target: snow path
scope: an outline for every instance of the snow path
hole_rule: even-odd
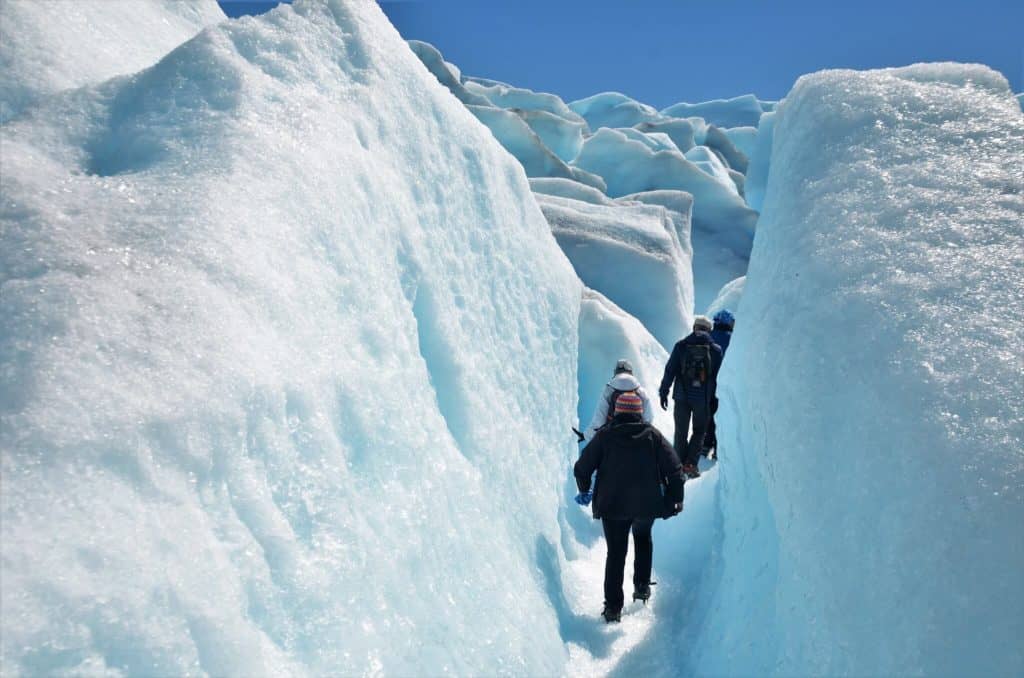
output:
[[[569,563],[564,589],[572,617],[562,630],[571,657],[565,673],[569,676],[621,675],[674,676],[692,672],[679,665],[679,657],[687,654],[678,644],[696,638],[702,616],[702,601],[706,600],[697,584],[703,574],[711,574],[706,566],[710,559],[714,535],[719,525],[715,500],[718,472],[716,465],[701,460],[702,477],[687,481],[683,515],[667,521],[657,520],[654,527],[654,569],[651,580],[657,582],[649,605],[631,601],[634,547],[631,538],[624,579],[625,605],[621,624],[606,624],[600,616],[603,599],[603,578],[606,547],[599,521],[592,521],[592,533],[582,537],[596,537],[590,546],[581,545],[578,558]],[[590,517],[588,507],[582,510]]]

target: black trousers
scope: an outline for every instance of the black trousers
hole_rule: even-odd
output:
[[[705,437],[704,448],[713,448],[717,451],[717,441],[715,417],[720,402],[716,396],[711,396],[709,421]]]
[[[676,452],[683,464],[696,466],[704,443],[710,417],[709,399],[705,394],[697,397],[689,396],[674,401],[674,419],[675,423],[674,446]],[[693,431],[688,442],[687,438],[691,417],[693,424]]]
[[[634,542],[634,588],[639,588],[649,584],[652,566],[653,546],[651,531],[654,519],[619,520],[604,518],[602,522],[608,548],[605,568],[604,585],[605,604],[610,608],[620,610],[624,603],[623,583],[625,562],[628,550],[629,535],[632,530]]]

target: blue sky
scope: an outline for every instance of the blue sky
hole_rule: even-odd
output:
[[[921,61],[964,61],[985,63],[1006,75],[1015,93],[1024,89],[1024,0],[925,1],[921,0],[636,0],[632,2],[536,0],[502,1],[410,0],[379,3],[403,37],[430,41],[466,74],[499,80],[535,90],[553,92],[568,101],[606,90],[616,90],[660,108],[679,101],[697,101],[753,93],[766,100],[783,97],[799,75],[825,68],[872,68],[904,65]],[[228,2],[220,2],[229,16],[262,11],[278,2]]]

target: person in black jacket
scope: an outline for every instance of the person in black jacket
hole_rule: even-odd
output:
[[[584,449],[573,470],[580,494],[575,499],[583,506],[593,501],[594,519],[601,519],[608,548],[605,568],[603,616],[607,622],[620,621],[624,599],[622,587],[630,530],[634,539],[634,599],[646,602],[649,597],[653,549],[651,531],[654,519],[671,517],[682,511],[683,493],[683,478],[681,464],[671,445],[655,428],[642,420],[643,402],[635,393],[624,393],[616,400],[612,423],[599,431]],[[591,493],[591,476],[596,471],[597,477]]]
[[[693,332],[675,345],[666,366],[659,391],[661,408],[667,410],[669,390],[673,387],[675,430],[674,447],[683,464],[683,469],[688,477],[699,477],[697,465],[704,441],[710,415],[711,398],[716,392],[717,376],[721,365],[723,353],[721,348],[711,339],[712,322],[704,316],[698,316],[694,321]],[[692,436],[687,441],[692,416]]]

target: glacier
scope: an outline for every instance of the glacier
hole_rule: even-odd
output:
[[[776,111],[770,177],[740,304],[738,326],[720,378],[721,503],[723,540],[713,598],[691,658],[701,673],[809,675],[1019,675],[1024,666],[1024,582],[1024,542],[1020,539],[1024,516],[1024,300],[1021,283],[1024,266],[1024,120],[1002,76],[981,66],[930,64],[877,72],[828,71],[802,77]]]
[[[212,0],[85,0],[60,15],[50,4],[8,0],[0,4],[0,476],[0,671],[5,675],[301,675],[348,674],[567,675],[1021,674],[1024,499],[1024,303],[1020,295],[1024,265],[1024,118],[1003,77],[983,67],[942,64],[869,72],[828,71],[803,77],[780,103],[745,97],[656,109],[619,93],[573,101],[464,73],[427,42],[403,41],[369,0],[301,0],[258,17],[227,21]],[[653,394],[669,349],[698,313],[724,307],[739,317],[721,379],[720,460],[688,483],[684,514],[655,526],[656,596],[612,628],[598,624],[603,546],[598,523],[572,501],[573,426],[588,421],[616,360],[626,357]],[[655,423],[671,438],[672,415],[657,409]]]
[[[51,96],[2,126],[3,178],[0,310],[3,589],[2,670],[5,675],[71,673],[288,675],[365,672],[560,673],[567,657],[552,596],[561,569],[559,514],[576,417],[578,328],[582,287],[537,207],[522,169],[483,126],[427,72],[373,2],[298,2],[263,15],[209,26],[147,69]],[[47,4],[23,10],[45,30]],[[178,12],[177,3],[150,3],[151,10]]]

